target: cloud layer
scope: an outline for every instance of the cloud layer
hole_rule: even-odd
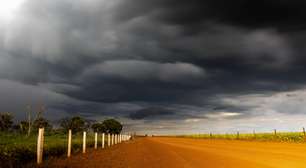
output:
[[[26,104],[46,104],[49,116],[53,114],[70,115],[81,115],[91,118],[115,117],[125,122],[130,130],[138,130],[142,128],[146,131],[161,132],[168,130],[200,130],[206,126],[212,129],[223,126],[209,123],[221,121],[225,123],[244,120],[248,121],[261,116],[286,115],[304,115],[303,106],[299,101],[303,97],[306,80],[304,73],[306,60],[305,55],[305,11],[306,3],[302,1],[274,0],[229,1],[221,0],[193,0],[189,1],[157,0],[142,1],[138,0],[43,0],[25,0],[9,19],[0,20],[0,92],[11,96],[0,101],[0,111],[13,111],[21,120]],[[275,97],[288,94],[300,95],[293,101],[291,96],[284,96],[280,99]],[[285,101],[289,108],[282,108]],[[184,127],[176,126],[183,123]]]

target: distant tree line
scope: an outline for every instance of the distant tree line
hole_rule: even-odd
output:
[[[60,127],[56,129],[54,129],[50,122],[46,119],[39,115],[34,119],[32,120],[22,121],[16,124],[14,124],[13,119],[14,118],[12,114],[8,113],[0,113],[0,132],[6,132],[17,131],[28,135],[28,136],[33,132],[37,132],[39,128],[40,128],[44,127],[46,132],[66,132],[70,129],[71,129],[73,133],[80,133],[84,131],[89,131],[91,130],[95,132],[104,133],[118,134],[122,131],[122,127],[123,127],[121,123],[114,119],[107,119],[103,121],[99,122],[91,122],[79,116],[75,116],[70,118],[65,118],[61,120],[60,121]]]

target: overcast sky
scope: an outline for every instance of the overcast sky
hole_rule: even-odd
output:
[[[115,118],[124,123],[126,131],[134,131],[152,133],[184,133],[250,131],[254,130],[269,131],[275,128],[282,130],[297,130],[306,125],[306,26],[306,1],[300,0],[168,0],[0,0],[0,111],[13,113],[18,121],[25,119],[26,105],[32,105],[34,109],[43,103],[46,107],[45,116],[54,123],[63,117],[78,115],[98,121],[107,118]]]

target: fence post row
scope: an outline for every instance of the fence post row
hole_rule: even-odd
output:
[[[37,141],[37,164],[41,164],[43,159],[43,155],[44,137],[44,128],[39,128],[38,136]],[[109,147],[115,144],[130,140],[131,136],[129,135],[116,134],[112,134],[108,133],[108,140],[107,138],[108,147]],[[69,129],[68,134],[68,138],[67,155],[68,159],[71,155],[72,145],[72,131],[73,130]],[[84,130],[83,135],[83,148],[82,153],[86,153],[86,133]],[[105,146],[105,133],[102,133],[102,148],[106,147]],[[97,142],[98,134],[99,133],[95,132],[95,144],[94,148],[97,149]],[[303,127],[303,132],[305,132],[305,130]]]
[[[44,128],[39,128],[39,130],[37,142],[37,164],[41,164],[42,162],[43,157],[43,153],[44,137]]]

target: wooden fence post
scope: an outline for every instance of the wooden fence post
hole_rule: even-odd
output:
[[[39,128],[39,130],[37,142],[37,164],[41,164],[42,162],[43,157],[43,153],[44,137],[44,128]]]
[[[83,135],[83,153],[86,153],[86,132],[84,130]]]
[[[110,147],[111,140],[110,135],[109,133],[108,135],[108,147]]]
[[[306,135],[305,128],[303,126],[303,134],[305,138]]]
[[[237,139],[239,139],[239,130],[237,133]]]
[[[277,133],[277,130],[275,128],[274,130],[274,134],[276,137]]]
[[[105,133],[102,133],[102,148],[104,148],[105,140]]]
[[[212,139],[212,133],[210,131],[210,139]]]
[[[72,133],[71,129],[69,129],[68,136],[68,146],[67,157],[70,157],[71,155],[71,145],[72,137]]]

